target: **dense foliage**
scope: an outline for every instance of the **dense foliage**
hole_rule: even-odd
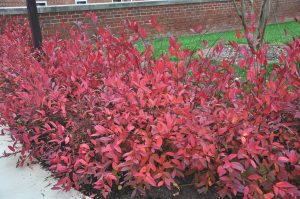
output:
[[[118,37],[112,35],[109,29],[99,28],[93,36],[86,34],[88,27],[82,24],[70,28],[68,38],[62,38],[59,34],[44,41],[43,52],[32,50],[27,21],[20,25],[14,20],[7,24],[4,31],[0,36],[0,109],[3,124],[8,124],[15,143],[8,149],[15,153],[18,143],[22,143],[21,156],[18,165],[23,165],[25,160],[36,158],[45,163],[59,180],[53,189],[61,188],[68,190],[73,186],[78,189],[87,184],[91,184],[106,198],[114,185],[134,188],[133,195],[138,191],[144,193],[152,186],[177,187],[181,177],[193,176],[195,187],[201,192],[205,192],[211,187],[216,187],[222,197],[244,194],[244,198],[296,198],[300,196],[299,186],[300,178],[300,138],[299,134],[300,116],[300,83],[299,74],[300,52],[300,38],[285,47],[285,53],[280,56],[279,63],[270,68],[266,56],[268,45],[253,54],[244,46],[238,46],[233,42],[231,46],[240,52],[239,60],[214,60],[221,52],[224,46],[220,44],[215,46],[210,57],[203,56],[203,51],[197,52],[197,59],[192,51],[181,49],[175,38],[171,37],[169,51],[158,59],[153,59],[153,47],[146,42],[147,32],[135,22],[127,22],[130,31],[126,30]],[[247,77],[244,81],[235,71],[233,66],[236,62],[247,71]],[[147,49],[143,52],[139,52],[134,45],[138,40],[144,42]],[[152,18],[152,26],[159,27]]]

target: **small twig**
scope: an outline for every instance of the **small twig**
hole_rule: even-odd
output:
[[[295,135],[295,132],[294,132],[287,126],[281,123],[282,124],[278,124],[281,126],[287,129],[290,133]]]
[[[195,186],[196,183],[191,183],[189,184],[181,184],[178,186],[182,187],[191,186]]]
[[[245,4],[244,0],[241,0],[241,10],[238,9],[237,5],[235,0],[233,0],[233,3],[236,10],[240,19],[241,19],[242,25],[245,32],[246,38],[246,40],[248,44],[252,54],[254,55],[255,53],[255,47],[253,45],[252,41],[250,41],[249,37],[248,39],[249,30],[248,26],[246,22],[245,11]]]
[[[271,3],[270,0],[267,0],[263,1],[260,13],[259,23],[258,28],[258,34],[257,39],[259,42],[258,46],[257,47],[259,50],[262,46],[266,27],[269,16]]]
[[[242,15],[240,10],[238,8],[235,0],[233,0],[233,3],[236,10],[240,18],[242,19]]]
[[[21,153],[21,151],[16,151],[16,152],[4,154],[5,155],[0,156],[0,160],[2,158],[10,157],[8,156],[19,154],[17,153]]]

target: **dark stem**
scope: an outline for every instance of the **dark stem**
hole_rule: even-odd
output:
[[[5,155],[0,156],[0,160],[2,158],[10,157],[8,156],[19,154],[17,153],[21,153],[21,151],[16,151],[16,152],[4,154]]]

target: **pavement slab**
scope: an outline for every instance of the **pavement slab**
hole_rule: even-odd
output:
[[[81,199],[88,198],[78,191],[72,189],[68,193],[61,190],[52,190],[51,187],[57,182],[51,175],[50,171],[45,170],[38,164],[33,164],[29,166],[20,167],[16,168],[16,164],[19,156],[20,155],[10,156],[11,157],[0,158],[0,199]],[[9,152],[8,146],[12,145],[12,141],[9,135],[9,132],[6,132],[5,135],[0,135],[0,156],[2,156],[4,151]],[[0,132],[4,127],[0,127]]]

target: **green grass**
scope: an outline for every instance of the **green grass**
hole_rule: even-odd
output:
[[[242,38],[238,39],[237,40],[235,31],[228,31],[226,32],[222,32],[207,34],[188,36],[184,36],[177,39],[182,45],[182,49],[202,49],[202,41],[204,40],[208,41],[209,46],[213,46],[216,43],[221,40],[228,41],[235,41],[238,43],[242,44],[246,43],[246,40]],[[282,44],[287,43],[291,41],[293,37],[300,37],[300,24],[296,22],[287,22],[285,23],[268,25],[266,29],[265,40],[266,43],[275,44]],[[159,39],[149,40],[154,45],[155,51],[155,56],[158,57],[162,53],[167,51],[169,44],[169,38],[163,38]],[[139,42],[138,47],[141,52],[145,48]],[[286,37],[284,30],[285,30],[289,33]]]

